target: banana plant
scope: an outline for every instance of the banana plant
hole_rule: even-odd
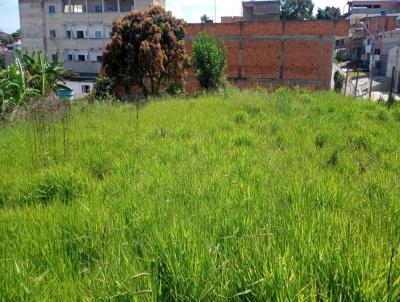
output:
[[[22,105],[29,97],[36,96],[47,96],[49,93],[70,88],[65,86],[64,78],[70,74],[64,70],[60,63],[56,62],[48,62],[45,56],[41,52],[29,54],[17,50],[14,63],[5,71],[0,74],[0,100],[2,104],[6,100],[7,100],[17,105]]]
[[[40,91],[34,88],[30,87],[30,82],[34,79],[25,73],[24,67],[20,59],[16,57],[13,65],[10,66],[5,73],[5,75],[0,81],[0,85],[2,92],[3,98],[17,105],[23,104],[28,97],[40,95]]]
[[[33,88],[39,90],[41,95],[44,96],[48,95],[51,92],[56,92],[61,89],[70,89],[64,85],[65,83],[64,79],[68,74],[59,62],[48,62],[44,54],[40,52],[30,54],[20,52],[22,51],[17,51],[17,56],[20,57],[22,62],[25,67],[27,74],[32,77],[31,83]]]

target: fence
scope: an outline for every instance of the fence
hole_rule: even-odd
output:
[[[229,80],[241,89],[257,85],[274,89],[283,85],[294,86],[305,86],[315,89],[329,89],[331,83],[334,49],[336,37],[348,35],[349,25],[348,21],[341,21],[290,21],[284,22],[280,21],[268,22],[241,22],[226,24],[189,24],[186,44],[188,52],[191,53],[191,45],[197,33],[203,31],[210,32],[223,39],[228,51],[228,62],[227,75]],[[189,74],[188,91],[195,92],[199,87],[192,70]]]

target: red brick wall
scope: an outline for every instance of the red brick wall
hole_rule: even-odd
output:
[[[283,85],[294,86],[307,86],[313,89],[328,89],[330,85],[334,42],[336,36],[348,36],[349,21],[293,21],[285,22],[277,21],[275,22],[243,22],[219,24],[189,24],[186,43],[188,52],[191,53],[191,44],[196,34],[202,31],[210,32],[223,39],[228,49],[228,61],[227,76],[231,82],[241,88],[246,88],[257,85],[275,89]],[[192,93],[200,88],[194,77],[194,72],[190,70],[187,91]]]
[[[365,36],[369,36],[371,32],[373,34],[388,31],[394,30],[398,27],[396,23],[396,21],[397,17],[393,16],[378,16],[376,17],[367,17],[362,20],[368,30],[369,31],[365,30],[364,33]]]

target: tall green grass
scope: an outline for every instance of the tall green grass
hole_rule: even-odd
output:
[[[4,301],[400,301],[400,110],[388,110],[381,105],[344,98],[336,94],[278,90],[275,94],[259,91],[230,93],[224,96],[202,96],[195,99],[172,99],[160,102],[151,102],[140,109],[138,123],[134,105],[97,104],[73,106],[67,130],[68,154],[64,153],[63,124],[52,124],[52,141],[35,149],[36,137],[29,122],[3,126],[0,130],[0,299]]]

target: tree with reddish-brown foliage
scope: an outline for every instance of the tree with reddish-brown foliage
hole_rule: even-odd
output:
[[[122,19],[113,21],[112,40],[107,46],[103,58],[103,67],[107,76],[117,84],[124,85],[126,93],[129,93],[131,87],[136,86],[140,87],[144,95],[159,95],[165,92],[173,93],[179,91],[183,91],[184,87],[188,62],[184,41],[186,30],[186,24],[183,20],[174,18],[171,13],[166,11],[161,6],[152,6],[146,11],[132,11]]]

